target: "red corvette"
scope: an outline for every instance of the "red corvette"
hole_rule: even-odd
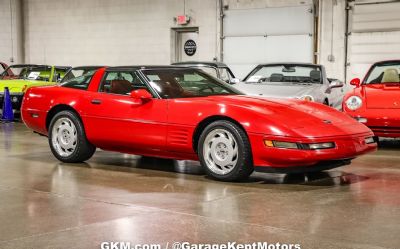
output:
[[[30,88],[25,95],[22,107],[22,117],[26,125],[35,131],[48,136],[50,147],[55,157],[64,162],[74,163],[87,160],[94,154],[96,147],[106,150],[150,156],[179,159],[199,160],[209,175],[221,180],[232,181],[247,177],[254,169],[278,173],[319,171],[345,165],[357,156],[375,150],[376,146],[370,129],[344,114],[321,104],[298,100],[275,100],[256,97],[245,96],[227,84],[197,69],[167,66],[153,67],[125,67],[101,68],[92,75],[88,74],[69,81],[60,86]]]
[[[372,129],[376,136],[381,137],[400,137],[400,82],[399,78],[400,68],[400,60],[386,61],[376,63],[370,68],[362,82],[358,77],[349,82],[357,87],[347,94],[344,99],[343,106],[343,110],[352,117]]]

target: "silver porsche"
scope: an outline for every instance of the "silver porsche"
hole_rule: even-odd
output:
[[[325,69],[322,65],[303,63],[275,63],[271,64],[261,64],[256,67],[240,82],[233,85],[237,89],[247,94],[270,97],[285,98],[295,98],[322,103],[333,107],[337,109],[341,109],[342,100],[345,93],[344,84],[339,80],[327,78]]]

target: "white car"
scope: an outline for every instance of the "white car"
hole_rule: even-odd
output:
[[[246,94],[252,95],[281,98],[295,98],[322,103],[333,107],[340,110],[344,94],[345,94],[344,83],[338,80],[327,78],[325,69],[322,65],[302,63],[272,63],[270,64],[263,64],[259,65],[255,68],[245,77],[243,81],[232,85],[236,88]]]

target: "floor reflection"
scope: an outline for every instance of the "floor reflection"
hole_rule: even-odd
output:
[[[130,155],[123,155],[106,152],[100,152],[103,154],[93,159],[98,164],[103,165],[118,166],[149,170],[154,170],[164,172],[170,172],[181,173],[191,175],[203,175],[212,181],[211,177],[205,176],[205,172],[198,161],[163,159],[151,157],[145,157]],[[281,184],[289,184],[321,186],[333,186],[348,185],[369,179],[363,176],[344,172],[339,168],[334,170],[329,171],[301,174],[271,174],[254,172],[248,179],[246,179],[240,182],[243,183]]]
[[[195,242],[242,241],[294,241],[302,244],[302,248],[398,248],[400,226],[397,222],[400,218],[400,162],[400,141],[390,140],[382,142],[379,151],[355,159],[350,165],[319,173],[287,175],[279,174],[253,173],[247,180],[240,182],[219,182],[207,177],[198,162],[170,160],[115,153],[99,150],[87,163],[75,164],[60,163],[51,155],[47,139],[32,133],[22,124],[14,123],[10,125],[0,125],[0,170],[1,179],[0,190],[0,248],[41,248],[76,247],[78,241],[87,242],[91,244],[79,244],[80,248],[92,248],[94,241],[150,241],[156,237],[164,241],[186,238]],[[3,246],[1,240],[9,240],[20,245]],[[304,240],[312,239],[312,246]]]
[[[183,160],[176,160],[159,158],[116,153],[111,152],[99,151],[94,158],[89,161],[91,163],[96,163],[96,165],[105,165],[125,167],[142,169],[181,173],[192,175],[203,175],[204,171],[200,165],[199,161]]]

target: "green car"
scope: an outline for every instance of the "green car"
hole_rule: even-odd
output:
[[[19,111],[22,103],[23,96],[26,90],[31,87],[38,86],[54,85],[61,81],[61,80],[71,67],[52,66],[44,65],[35,65],[24,68],[19,74],[18,79],[0,80],[0,108],[2,108],[4,99],[4,91],[7,86],[9,88],[12,105],[14,110]]]

